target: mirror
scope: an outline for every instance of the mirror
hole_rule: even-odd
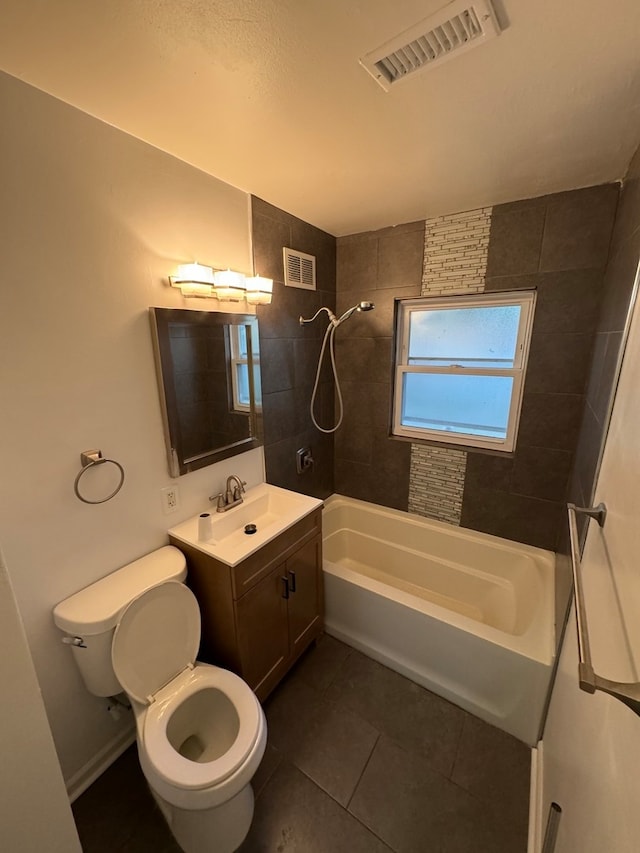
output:
[[[259,446],[262,442],[262,417],[258,319],[252,315],[151,307],[150,314],[170,475],[176,477],[209,465]]]

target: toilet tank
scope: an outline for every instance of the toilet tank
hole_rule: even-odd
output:
[[[120,693],[122,689],[114,673],[111,661],[111,647],[114,632],[123,611],[134,598],[153,587],[170,580],[184,581],[186,577],[186,563],[184,555],[174,546],[165,546],[117,570],[59,603],[53,610],[54,623],[68,636],[81,638],[83,645],[71,645],[72,652],[88,690],[96,696],[110,696]]]

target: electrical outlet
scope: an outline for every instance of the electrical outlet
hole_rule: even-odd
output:
[[[161,489],[162,502],[164,514],[169,514],[175,512],[179,507],[179,492],[177,486],[168,486]]]

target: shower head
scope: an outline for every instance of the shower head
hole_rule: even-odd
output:
[[[349,318],[356,311],[360,312],[373,310],[375,307],[374,303],[367,301],[361,301],[361,302],[347,310],[336,322],[335,325],[338,325]]]

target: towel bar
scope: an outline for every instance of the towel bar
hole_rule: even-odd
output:
[[[574,585],[579,662],[578,672],[580,689],[593,694],[597,690],[607,693],[622,702],[640,716],[640,682],[632,683],[618,682],[601,677],[595,673],[592,664],[583,588],[581,575],[580,548],[577,526],[577,515],[581,514],[596,520],[600,526],[604,527],[607,510],[603,503],[591,508],[579,507],[572,503],[567,503],[570,539],[571,561]]]

